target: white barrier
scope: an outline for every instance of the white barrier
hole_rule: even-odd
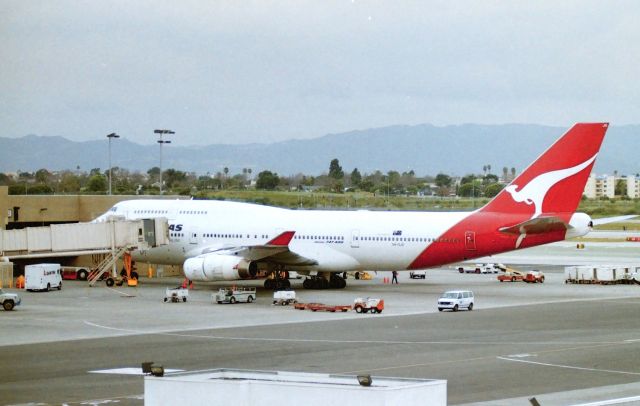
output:
[[[261,406],[273,405],[284,406],[303,405],[307,406],[348,405],[384,406],[393,405],[422,405],[443,406],[447,405],[447,380],[430,380],[380,377],[373,377],[371,386],[361,386],[356,376],[284,372],[249,371],[220,369],[205,373],[193,374],[183,373],[162,377],[146,376],[144,383],[144,395],[145,405],[171,405],[182,404],[194,406],[206,405]]]

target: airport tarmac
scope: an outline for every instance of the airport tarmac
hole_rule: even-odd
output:
[[[0,313],[0,360],[0,404],[97,404],[115,402],[122,405],[143,405],[143,378],[136,374],[142,361],[153,361],[169,369],[197,371],[219,368],[235,368],[357,374],[364,373],[380,376],[447,379],[449,404],[530,405],[528,399],[535,396],[544,405],[566,405],[640,396],[640,324],[637,315],[640,305],[640,285],[566,285],[560,267],[547,266],[545,284],[499,283],[495,274],[460,274],[453,268],[429,270],[426,280],[410,280],[407,273],[400,273],[400,285],[383,284],[384,272],[367,281],[349,279],[347,289],[334,291],[303,290],[300,281],[292,281],[301,301],[350,305],[355,297],[384,297],[386,308],[381,315],[346,313],[315,313],[271,304],[271,293],[259,287],[257,303],[213,305],[210,294],[229,283],[198,284],[186,303],[163,303],[165,288],[178,285],[179,279],[143,280],[138,288],[107,288],[103,285],[90,288],[80,281],[66,281],[61,292],[22,292],[23,304],[14,311]],[[477,304],[472,312],[437,312],[436,299],[445,289],[473,289]],[[241,284],[261,287],[261,281],[246,281]]]

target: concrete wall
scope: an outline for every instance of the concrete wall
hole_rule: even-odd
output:
[[[119,201],[135,199],[147,199],[162,198],[167,199],[186,198],[182,196],[144,196],[114,195],[110,196],[102,195],[9,195],[7,186],[0,186],[0,228],[6,229],[26,225],[31,226],[54,223],[87,222],[102,214]],[[19,218],[16,224],[14,214],[8,212],[15,207],[19,207]]]

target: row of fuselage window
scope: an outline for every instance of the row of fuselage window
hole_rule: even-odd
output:
[[[169,210],[135,210],[134,213],[137,214],[169,214]],[[182,210],[177,212],[180,214],[202,215],[207,215],[208,213],[207,211],[197,210]]]
[[[383,242],[387,241],[392,242],[429,242],[452,243],[457,243],[461,240],[453,238],[438,238],[440,239],[421,237],[372,237],[364,236],[362,237],[355,237],[354,240],[358,241],[370,241]],[[344,236],[307,236],[303,235],[299,236],[295,235],[293,239],[304,240],[315,240],[344,241]],[[204,238],[215,238],[238,239],[244,238],[242,234],[225,234],[205,233],[201,236]],[[185,233],[170,233],[170,237],[184,237]],[[267,235],[261,235],[259,238],[258,235],[254,235],[253,239],[266,239],[270,237]],[[247,235],[246,238],[250,239],[251,235]]]

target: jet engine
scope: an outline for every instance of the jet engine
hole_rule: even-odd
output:
[[[187,259],[182,266],[186,277],[190,280],[201,281],[234,280],[254,278],[256,276],[258,268],[256,263],[236,256],[215,254],[207,254]]]

